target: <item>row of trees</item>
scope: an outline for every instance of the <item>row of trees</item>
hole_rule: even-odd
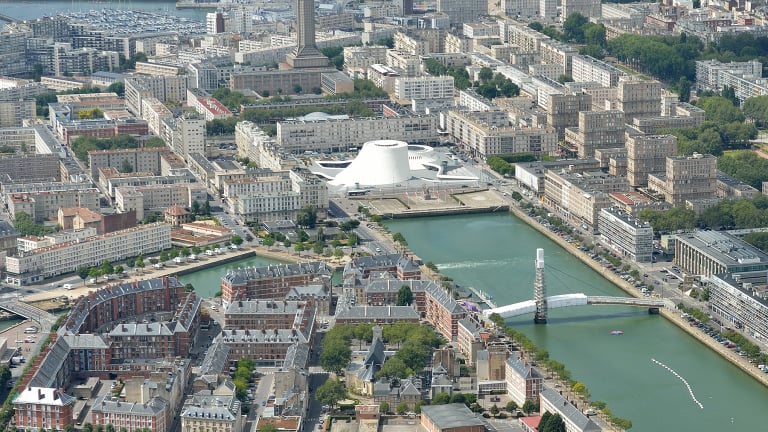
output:
[[[518,96],[520,91],[519,87],[510,80],[500,73],[494,75],[492,69],[483,66],[479,72],[478,76],[480,80],[480,84],[476,88],[477,93],[488,99],[493,99],[500,96],[509,97]]]
[[[730,200],[723,200],[716,205],[705,210],[697,217],[694,211],[683,206],[679,206],[668,210],[658,210],[650,208],[645,208],[638,213],[638,218],[647,221],[657,233],[672,232],[679,230],[690,230],[695,228],[730,229],[734,228],[738,229],[755,228],[768,226],[768,197],[760,195],[752,198],[745,198]]]
[[[435,348],[446,342],[436,336],[434,330],[427,326],[411,323],[398,323],[382,327],[384,342],[399,345],[396,355],[385,362],[377,376],[404,378],[422,369],[426,364],[428,354]],[[342,325],[336,326],[327,332],[323,340],[320,364],[326,370],[339,374],[349,364],[351,357],[350,345],[356,340],[361,348],[363,343],[371,343],[373,337],[372,328],[374,324]]]
[[[212,92],[211,96],[216,99],[233,112],[240,112],[240,106],[254,103],[255,99],[245,96],[244,94],[237,91],[233,91],[226,87],[220,87]]]
[[[87,162],[88,160],[88,152],[98,150],[125,149],[132,149],[138,147],[138,142],[132,135],[118,135],[110,138],[99,138],[88,136],[80,136],[71,141],[71,147],[75,155],[81,160]],[[150,148],[155,147],[165,147],[164,141],[158,137],[151,137],[145,142],[144,147]]]
[[[503,330],[505,334],[519,346],[523,355],[532,355],[536,361],[558,376],[561,380],[565,381],[572,391],[579,394],[585,399],[589,400],[590,394],[586,385],[573,379],[570,371],[568,371],[562,363],[550,358],[548,352],[537,347],[525,334],[521,333],[506,325],[503,318],[497,314],[492,314],[489,318],[497,327]],[[632,423],[630,420],[621,418],[613,415],[604,402],[594,401],[590,404],[600,410],[613,424],[626,430],[631,429]]]
[[[252,381],[253,377],[252,373],[255,368],[255,364],[252,359],[243,358],[237,361],[237,367],[234,373],[234,377],[233,382],[236,389],[236,397],[245,403],[247,396],[247,392],[249,384]]]
[[[600,59],[604,58],[604,49],[606,45],[606,30],[604,25],[592,23],[585,17],[578,13],[572,13],[566,19],[563,24],[563,30],[562,32],[553,26],[544,27],[540,22],[529,23],[529,27],[550,37],[561,41],[574,43],[582,45],[579,49],[580,53]]]

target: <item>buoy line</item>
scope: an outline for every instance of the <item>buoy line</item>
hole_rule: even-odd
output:
[[[699,406],[700,409],[703,409],[703,406],[696,397],[691,387],[685,378],[681,376],[674,370],[663,363],[656,360],[652,358],[651,361],[659,365],[667,370],[675,376],[682,382],[683,382],[687,389],[691,397],[695,404]]]

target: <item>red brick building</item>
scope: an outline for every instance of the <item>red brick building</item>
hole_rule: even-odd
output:
[[[66,426],[73,423],[73,408],[76,398],[65,394],[54,388],[32,387],[25,387],[14,402],[15,419],[16,429],[29,430],[64,430]]]
[[[294,287],[307,285],[318,280],[322,283],[329,282],[333,271],[323,262],[310,262],[308,263],[286,264],[276,264],[263,267],[251,267],[231,271],[222,278],[222,302],[226,305],[234,301],[255,299],[272,300],[283,300],[290,290]]]

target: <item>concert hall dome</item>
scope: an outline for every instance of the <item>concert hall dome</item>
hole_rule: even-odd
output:
[[[393,184],[411,179],[411,170],[409,160],[409,146],[406,142],[394,140],[376,140],[364,143],[358,155],[347,168],[337,174],[334,180],[330,182],[331,185],[352,187],[359,186],[372,186]]]

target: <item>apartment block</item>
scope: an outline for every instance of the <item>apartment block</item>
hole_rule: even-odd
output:
[[[173,115],[169,109],[160,101],[156,98],[152,97],[142,98],[142,109],[141,107],[142,118],[147,121],[148,129],[155,135],[160,135],[161,120],[173,118]]]
[[[200,326],[200,311],[201,301],[193,292],[189,292],[178,306],[171,321],[160,321],[144,323],[117,323],[108,333],[111,356],[117,359],[162,359],[169,360],[179,357],[186,357],[192,346]]]
[[[554,155],[557,149],[557,134],[553,128],[524,128],[509,126],[497,126],[482,120],[481,113],[471,113],[460,111],[449,111],[446,120],[446,129],[456,144],[472,155],[485,159],[490,156],[504,154],[532,153],[538,155]]]
[[[753,187],[726,174],[721,171],[717,171],[717,178],[716,185],[717,189],[716,196],[719,198],[752,198],[760,194],[760,191]]]
[[[536,53],[540,52],[541,43],[550,39],[549,37],[520,23],[510,20],[499,20],[501,40],[520,47],[521,51],[525,53]]]
[[[625,123],[631,124],[634,118],[653,117],[658,117],[661,113],[661,82],[654,80],[642,80],[636,77],[620,77],[618,82],[617,101],[617,109],[625,113]]]
[[[409,30],[397,32],[394,36],[394,50],[403,53],[414,56],[423,56],[431,53],[440,52],[444,50],[443,40],[445,32],[443,30],[431,29],[420,29],[418,30]],[[464,22],[471,22],[469,21],[461,21]]]
[[[170,419],[172,415],[170,405],[167,401],[159,397],[155,397],[144,403],[112,400],[108,394],[96,399],[91,410],[91,419],[94,424],[102,425],[110,424],[119,429],[124,429],[130,432],[146,431],[157,432],[166,432],[170,430]]]
[[[24,154],[20,155],[0,155],[0,182],[7,183],[9,180],[15,182],[21,182],[38,179],[47,179],[55,181],[61,180],[60,158],[56,155],[50,154]]]
[[[394,94],[396,98],[401,100],[424,99],[442,99],[454,97],[454,79],[450,76],[429,76],[427,77],[399,77],[395,79]]]
[[[546,64],[559,66],[559,74],[571,75],[573,73],[572,66],[572,60],[574,56],[578,55],[578,49],[572,45],[550,39],[550,40],[541,41],[540,46],[541,63]]]
[[[768,294],[763,284],[748,282],[736,274],[714,274],[708,278],[708,285],[710,296],[709,300],[711,309],[722,317],[725,325],[740,329],[750,335],[764,342],[765,336],[768,332]]]
[[[224,311],[224,323],[223,328],[232,330],[237,329],[296,329],[304,333],[305,337],[309,337],[315,318],[315,309],[312,302],[284,300],[280,301],[262,300],[230,302]]]
[[[68,426],[73,426],[73,412],[76,399],[69,395],[62,393],[58,388],[51,388],[27,386],[22,388],[17,398],[13,400],[15,428],[23,430],[63,430]]]
[[[235,388],[231,381],[226,381],[217,388],[211,391],[205,390],[190,396],[185,402],[180,415],[181,421],[181,430],[186,431],[205,431],[228,432],[243,432],[244,421],[245,417],[241,413],[241,401],[235,397]]]
[[[142,102],[144,98],[155,98],[162,102],[181,102],[186,100],[187,80],[187,75],[181,75],[177,76],[136,76],[125,78],[125,99],[127,108],[135,115],[141,117],[142,115]]]
[[[8,275],[6,279],[9,283],[20,285],[39,282],[47,278],[74,271],[81,266],[98,266],[105,260],[112,262],[121,260],[126,258],[170,248],[170,225],[163,223],[150,224],[97,236],[78,242],[67,243],[37,250],[18,256],[7,258],[6,263]]]
[[[36,125],[32,127],[18,127],[0,128],[0,141],[2,145],[10,147],[18,154],[36,153],[43,154],[55,154],[64,157],[63,151],[50,130],[45,125]]]
[[[653,228],[646,222],[639,219],[615,207],[601,208],[598,224],[598,228],[601,234],[601,242],[622,257],[626,257],[635,262],[651,262],[653,255]]]
[[[197,183],[179,184],[158,184],[143,186],[125,186],[116,188],[114,200],[117,209],[122,212],[135,212],[137,220],[143,220],[146,211],[161,211],[173,206],[190,207],[194,201],[203,202],[207,200],[207,191],[204,185]]]
[[[277,123],[277,134],[275,140],[283,151],[295,154],[301,154],[305,151],[323,152],[328,151],[346,151],[351,147],[358,147],[361,143],[372,140],[383,139],[399,140],[411,143],[429,143],[437,141],[437,115],[416,115],[404,114],[394,116],[367,118],[342,119],[330,118],[319,120],[285,120]]]
[[[237,146],[238,154],[239,158],[247,158],[252,161],[259,161],[260,157],[260,149],[268,142],[276,144],[273,138],[268,135],[257,125],[251,122],[245,121],[241,121],[236,124],[235,129],[235,142]]]
[[[679,156],[667,157],[665,173],[658,174],[652,174],[648,176],[648,188],[664,196],[664,200],[675,206],[683,203],[688,200],[706,199],[715,197],[717,188],[716,183],[717,176],[716,172],[717,158],[711,155],[703,155],[695,153],[689,157]]]
[[[373,46],[366,46],[360,47],[356,46],[350,47],[344,47],[344,72],[353,77],[360,78],[365,78],[368,67],[374,64],[384,64],[386,60],[387,47],[375,45]]]
[[[661,173],[665,171],[666,165],[666,158],[677,154],[677,138],[672,135],[627,135],[626,142],[627,176],[629,183],[632,187],[640,187],[648,185],[648,175]]]
[[[562,17],[566,18],[573,13],[578,13],[587,18],[600,18],[602,14],[601,4],[600,0],[562,0]]]
[[[36,117],[35,100],[33,99],[21,99],[14,101],[0,101],[0,127],[17,127],[22,126],[22,121],[25,119],[32,119]]]
[[[485,349],[486,341],[490,336],[490,332],[472,317],[466,317],[458,321],[457,347],[464,357],[468,366],[476,364],[478,351]]]
[[[595,149],[614,148],[624,146],[625,140],[625,132],[624,115],[621,111],[615,110],[608,110],[606,111],[585,111],[579,112],[579,117],[578,128],[566,128],[565,133],[565,141],[574,148],[578,154],[579,158],[584,158],[593,157]]]
[[[507,385],[507,395],[521,407],[527,401],[537,401],[540,392],[544,389],[543,381],[544,377],[531,364],[524,359],[514,355],[507,360],[505,374]]]
[[[83,207],[98,212],[100,209],[99,197],[100,193],[98,189],[90,187],[82,190],[58,190],[23,193],[14,193],[6,197],[6,203],[10,215],[14,219],[19,212],[23,212],[27,214],[37,223],[41,223],[45,220],[56,219],[59,208],[74,207]]]
[[[402,51],[392,49],[387,51],[386,56],[386,65],[395,70],[398,75],[402,75],[408,77],[417,77],[422,75],[422,65],[421,56]],[[369,69],[368,73],[370,78],[371,71]]]
[[[302,333],[295,329],[261,328],[263,329],[222,330],[212,343],[221,343],[229,347],[227,364],[234,366],[240,359],[247,358],[252,360],[258,365],[263,366],[282,367],[290,350],[297,345],[305,345],[310,342]]]
[[[608,63],[586,55],[577,55],[572,58],[572,67],[573,71],[572,76],[575,82],[596,82],[605,87],[615,87],[618,85],[619,77],[627,75],[626,73]]]
[[[558,172],[554,170],[547,170],[545,174],[544,200],[554,207],[564,218],[578,224],[586,224],[592,227],[597,226],[600,209],[612,206],[609,194],[613,192],[629,192],[629,186],[625,177],[613,176],[597,171],[592,171],[580,173],[566,172]]]
[[[579,113],[583,111],[587,111],[591,110],[592,98],[588,93],[577,92],[579,93],[566,93],[550,94],[547,112],[547,124],[556,130],[559,139],[564,139],[566,128],[570,128],[578,126],[579,122]]]
[[[321,262],[311,262],[307,263],[269,265],[265,267],[249,267],[229,271],[222,279],[222,300],[225,305],[235,301],[252,299],[271,300],[283,300],[292,287],[307,285],[313,283],[327,284],[331,275],[331,269],[325,264]]]
[[[151,172],[157,175],[161,175],[162,157],[163,154],[169,152],[169,148],[162,147],[158,148],[143,148],[129,149],[97,150],[88,152],[88,162],[91,176],[95,181],[99,181],[99,168],[108,167],[112,167],[116,169],[120,169],[126,159],[131,164],[134,172]]]
[[[30,69],[27,64],[26,59],[26,41],[34,37],[33,31],[26,25],[19,23],[5,25],[1,30],[0,35],[0,56],[3,60],[0,64],[0,75],[9,76],[20,76],[26,74]]]

